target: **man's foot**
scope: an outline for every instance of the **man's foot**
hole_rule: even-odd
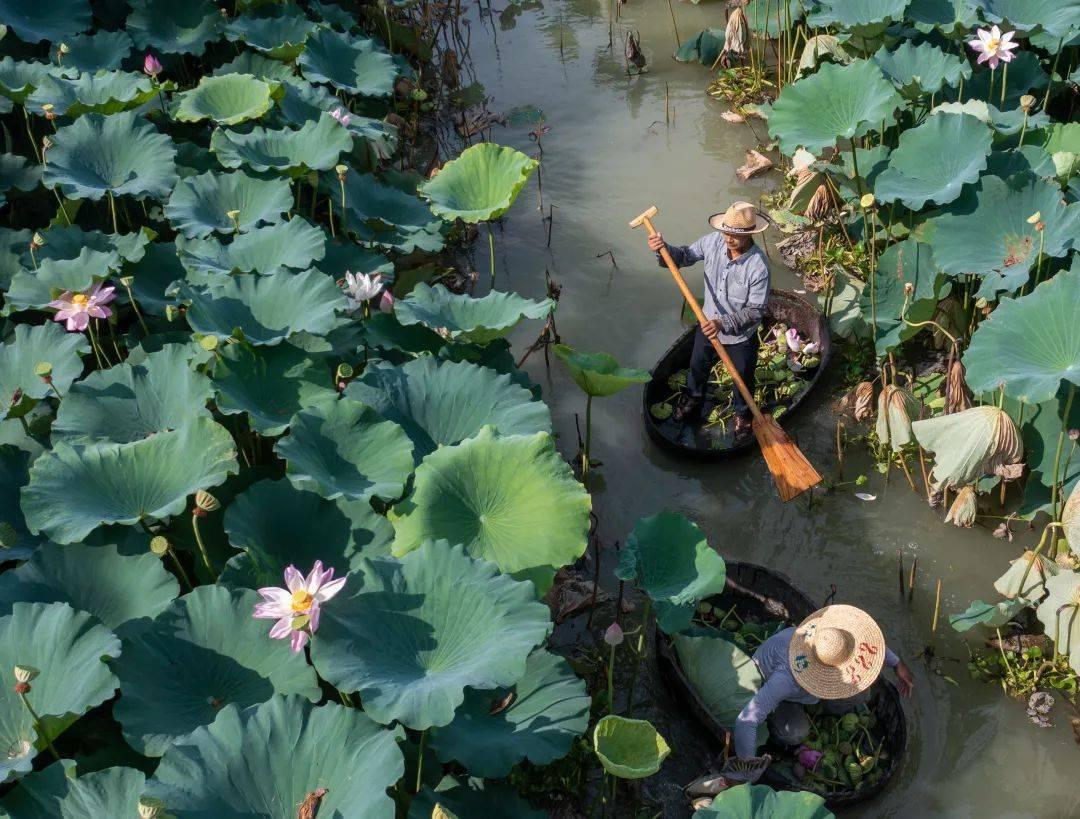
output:
[[[697,423],[700,419],[703,399],[699,397],[694,397],[688,396],[681,399],[672,416],[677,423],[684,424],[690,424]]]
[[[751,435],[753,431],[752,417],[748,415],[743,416],[741,415],[735,417],[734,430],[734,437],[737,439],[745,438]]]

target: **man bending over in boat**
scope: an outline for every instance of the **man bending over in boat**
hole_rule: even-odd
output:
[[[764,316],[770,288],[770,273],[765,255],[753,240],[753,235],[764,231],[769,224],[750,203],[736,202],[724,213],[711,216],[708,222],[716,231],[687,246],[666,246],[677,266],[684,267],[703,260],[705,292],[703,311],[709,322],[695,334],[688,381],[688,396],[676,407],[673,417],[677,422],[691,424],[699,422],[711,372],[719,359],[709,340],[716,338],[726,349],[749,391],[753,393],[759,343],[757,331]],[[740,392],[734,390],[735,437],[743,436],[751,432],[751,414]],[[657,254],[666,244],[661,234],[649,238],[649,245]]]

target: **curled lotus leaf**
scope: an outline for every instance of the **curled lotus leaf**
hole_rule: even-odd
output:
[[[236,236],[227,244],[215,237],[204,239],[189,239],[178,236],[176,244],[181,263],[187,271],[208,274],[240,272],[256,272],[268,276],[286,268],[305,270],[311,267],[313,262],[323,259],[326,251],[326,237],[324,232],[301,217],[294,217],[288,221],[252,229]]]
[[[969,62],[956,55],[944,51],[931,43],[922,43],[916,46],[909,41],[905,41],[891,52],[884,45],[872,56],[873,60],[906,98],[916,100],[919,96],[938,94],[944,87],[956,87],[963,81],[970,79],[972,72]]]
[[[333,2],[322,2],[322,0],[312,0],[310,8],[317,18],[328,26],[339,28],[347,32],[353,30],[357,25],[358,21],[350,12]]]
[[[39,363],[46,362],[52,366],[51,378],[55,387],[62,395],[66,395],[74,381],[83,373],[83,363],[80,356],[90,353],[90,346],[83,334],[66,332],[54,322],[39,326],[20,324],[15,325],[13,338],[0,346],[0,417],[18,416],[32,408],[32,403],[55,393],[52,387],[44,382],[35,370]]]
[[[425,202],[416,195],[415,186],[411,192],[404,180],[398,179],[401,185],[385,184],[371,174],[349,173],[345,181],[345,193],[350,229],[354,229],[358,223],[367,223],[376,229],[397,227],[410,232],[419,231],[438,231],[443,224]],[[324,175],[324,188],[339,196],[339,184],[336,175]]]
[[[235,447],[229,431],[207,418],[198,418],[179,429],[156,434],[148,438],[126,444],[102,443],[80,448],[61,442],[36,459],[30,471],[30,482],[22,491],[22,507],[31,532],[42,532],[58,543],[77,543],[101,524],[121,523],[129,526],[147,518],[160,518],[183,512],[188,496],[200,489],[210,489],[238,471]]]
[[[169,814],[179,819],[201,819],[205,817],[263,817],[267,819],[296,819],[298,806],[314,793],[320,794],[317,811],[326,818],[353,816],[368,819],[395,819],[394,801],[386,792],[405,774],[405,764],[398,744],[405,734],[401,728],[388,729],[374,723],[365,712],[331,703],[316,707],[298,696],[275,696],[257,707],[245,709],[227,705],[212,724],[200,728],[170,746],[147,785],[148,792],[165,803]]]
[[[98,200],[105,195],[130,195],[140,198],[163,198],[169,195],[177,179],[174,161],[176,150],[172,139],[132,111],[107,116],[100,114],[86,114],[71,124],[59,128],[53,136],[54,146],[48,150],[48,161],[43,174],[44,185],[58,188],[69,198]]]
[[[40,544],[40,539],[30,534],[20,505],[20,490],[29,480],[28,472],[30,460],[30,453],[11,444],[0,444],[0,527],[14,533],[13,543],[5,538],[2,554],[6,560],[26,560]]]
[[[262,55],[252,51],[242,51],[239,55],[230,61],[218,67],[212,72],[214,76],[222,76],[228,74],[243,74],[250,75],[269,83],[284,83],[291,80],[298,80],[288,64]]]
[[[82,72],[110,71],[119,69],[133,47],[133,42],[129,34],[124,30],[112,31],[103,30],[92,33],[80,34],[65,40],[70,49],[64,60],[65,65]]]
[[[286,462],[286,475],[297,488],[308,489],[330,500],[341,498],[364,500],[374,497],[390,502],[400,497],[413,467],[412,443],[400,426],[383,418],[370,407],[357,401],[345,398],[335,402],[304,408],[291,419],[289,435],[278,441],[274,449]]]
[[[483,690],[514,685],[525,673],[527,656],[549,635],[552,626],[547,606],[536,600],[532,586],[500,573],[494,564],[469,557],[462,548],[444,543],[431,543],[401,560],[383,559],[365,562],[360,572],[350,575],[350,586],[323,610],[320,628],[311,645],[312,660],[320,675],[341,691],[358,691],[367,714],[385,725],[395,720],[416,731],[449,725],[465,698],[466,688]]]
[[[976,626],[983,626],[989,628],[1001,628],[1016,617],[1021,611],[1031,605],[1031,601],[1022,597],[990,603],[980,600],[973,601],[965,611],[959,614],[949,616],[949,622],[953,629],[961,633],[966,633]]]
[[[609,715],[599,720],[594,730],[593,745],[596,754],[606,772],[620,779],[641,779],[655,774],[671,751],[670,746],[649,721]]]
[[[120,256],[114,251],[99,251],[85,246],[75,259],[42,259],[36,269],[22,268],[13,278],[5,300],[4,311],[8,313],[24,310],[49,310],[49,303],[63,291],[79,292],[87,290],[93,283],[102,281],[121,266]]]
[[[599,397],[612,395],[634,384],[646,383],[652,378],[648,370],[621,367],[612,355],[602,352],[590,353],[576,350],[564,344],[557,344],[554,348],[557,357],[566,365],[575,383],[590,397]]]
[[[131,746],[147,756],[161,756],[174,741],[201,726],[211,724],[227,704],[243,708],[268,701],[274,694],[299,694],[313,701],[321,696],[315,675],[302,653],[293,653],[287,640],[270,639],[266,622],[253,618],[252,611],[261,598],[254,590],[205,585],[175,600],[139,633],[125,640],[121,657],[114,665],[122,695],[112,710]]]
[[[1014,136],[1022,130],[1029,129],[1040,129],[1050,124],[1050,118],[1042,111],[1031,113],[1026,116],[1021,109],[1002,110],[979,99],[967,99],[963,103],[953,102],[940,103],[931,110],[931,115],[946,113],[960,113],[972,115],[991,126],[997,134],[1004,136]],[[991,153],[991,162],[1007,160],[1009,158],[1000,156],[1001,152]]]
[[[340,101],[325,87],[311,84],[291,74],[283,84],[284,93],[278,103],[278,115],[281,120],[294,126],[300,126],[340,107]],[[381,119],[350,113],[348,124],[343,126],[356,138],[363,138],[371,150],[381,159],[387,159],[392,155],[398,144],[398,129]]]
[[[482,815],[486,819],[547,819],[549,812],[535,809],[509,786],[483,781],[481,788],[462,785],[436,791],[425,788],[413,799],[407,819],[451,819]],[[442,809],[442,815],[436,812],[437,807]]]
[[[0,61],[0,95],[18,103],[22,104],[46,76],[60,75],[66,76],[72,72],[50,63],[25,60],[16,60],[10,56],[5,56]]]
[[[485,344],[505,335],[523,318],[536,319],[546,318],[556,304],[549,299],[534,301],[507,292],[493,291],[481,298],[451,293],[445,286],[438,284],[433,287],[420,282],[407,297],[396,302],[393,310],[399,322],[405,326],[422,324],[454,341]]]
[[[203,54],[208,43],[216,41],[222,36],[224,22],[217,6],[209,0],[185,0],[179,3],[168,0],[127,0],[132,10],[126,21],[126,29],[139,49],[171,54],[190,54],[198,57]]]
[[[333,568],[339,577],[359,569],[363,560],[388,555],[393,535],[392,527],[385,517],[377,514],[366,500],[327,500],[314,493],[298,489],[286,480],[263,480],[254,484],[236,497],[224,513],[224,529],[232,546],[243,551],[229,560],[221,576],[221,583],[252,588],[280,585],[285,567],[291,564],[305,571],[319,559],[326,568]]]
[[[293,60],[303,51],[305,42],[310,34],[316,29],[317,24],[309,20],[297,6],[289,5],[268,5],[239,14],[228,23],[225,30],[225,37],[233,42],[239,42],[279,60]]]
[[[237,168],[243,165],[260,172],[269,170],[286,171],[295,176],[310,170],[327,170],[337,165],[341,154],[352,150],[352,134],[327,113],[318,120],[310,121],[297,130],[288,127],[274,130],[257,127],[245,134],[218,128],[211,137],[211,149],[224,167]]]
[[[22,156],[15,154],[0,154],[0,207],[6,202],[5,194],[14,189],[25,191],[31,191],[41,183],[41,169]]]
[[[54,226],[43,232],[45,246],[39,249],[36,254],[38,261],[45,259],[65,260],[78,258],[86,248],[107,253],[114,252],[124,262],[134,262],[141,259],[150,243],[154,232],[147,228],[130,233],[122,234],[117,233],[107,234],[100,231],[86,231],[76,225],[69,226]],[[109,269],[118,269],[120,263],[110,260],[108,265]],[[24,257],[27,266],[31,266],[29,259]]]
[[[174,242],[155,242],[148,246],[144,255],[139,261],[125,266],[124,275],[132,278],[131,289],[139,308],[144,314],[161,317],[165,315],[169,305],[176,305],[178,299],[172,293],[174,284],[185,278],[185,271],[180,262]],[[118,288],[118,299],[127,300],[127,294],[122,288]]]
[[[743,783],[725,790],[714,799],[710,806],[699,809],[693,814],[693,819],[834,819],[834,814],[827,809],[823,796],[805,790],[787,791],[777,791],[765,785]]]
[[[1060,573],[1063,569],[1055,562],[1028,549],[1021,557],[1011,561],[1009,569],[995,581],[994,587],[1004,598],[1024,598],[1029,601],[1038,601],[1045,595],[1045,580]]]
[[[379,275],[386,280],[392,279],[394,274],[394,264],[385,254],[359,247],[354,242],[335,238],[326,238],[324,233],[325,243],[325,255],[314,263],[314,267],[336,281],[342,280],[347,272]]]
[[[175,111],[175,119],[185,122],[195,122],[208,119],[219,125],[234,125],[245,121],[262,117],[274,105],[274,95],[278,86],[246,74],[227,74],[216,76],[203,76],[195,87],[178,95],[178,104]]]
[[[72,77],[45,75],[38,86],[26,101],[28,109],[38,113],[46,105],[51,105],[54,114],[75,118],[87,113],[112,114],[144,105],[158,93],[149,77],[131,72],[114,70],[95,73],[84,72]]]
[[[545,765],[569,753],[574,740],[586,732],[591,704],[584,680],[579,678],[565,659],[539,648],[529,656],[524,675],[514,686],[505,689],[483,690],[469,689],[452,722],[432,732],[431,745],[439,759],[445,762],[458,761],[473,775],[492,778],[506,777],[517,762],[527,759],[534,765]],[[493,704],[501,702],[508,695],[512,695],[511,704],[493,714]]]
[[[876,317],[876,344],[879,355],[884,355],[918,333],[921,328],[910,326],[933,318],[939,301],[948,292],[949,282],[936,266],[931,247],[910,237],[901,242],[891,245],[881,254],[875,273],[874,302],[870,298],[870,287],[864,287],[859,298],[859,304],[863,317]],[[905,291],[909,284],[914,288],[910,295]]]
[[[432,211],[449,221],[459,219],[472,224],[493,220],[507,212],[537,166],[537,161],[514,149],[489,143],[480,143],[467,149],[459,156],[445,165],[434,178],[422,183],[418,189],[419,193],[430,202]]]
[[[708,596],[721,593],[725,589],[726,569],[724,560],[708,543],[698,526],[680,514],[668,512],[638,520],[620,553],[616,574],[621,580],[636,581],[655,604],[657,625],[667,633],[672,634],[689,628],[696,603]]]
[[[452,446],[476,435],[485,426],[490,425],[503,435],[523,435],[551,431],[550,411],[544,403],[534,400],[530,392],[514,382],[509,376],[468,362],[440,362],[429,356],[423,356],[396,367],[384,362],[369,365],[360,378],[350,383],[345,392],[346,396],[370,405],[384,417],[399,424],[414,443],[414,454],[418,462],[441,446]]]
[[[38,43],[43,40],[60,41],[66,36],[90,29],[92,20],[90,0],[0,0],[0,20],[22,41],[32,44]]]
[[[283,221],[282,215],[293,208],[293,198],[288,179],[259,179],[240,172],[223,173],[207,172],[180,180],[173,191],[164,209],[167,218],[179,232],[190,238],[207,236],[214,232],[230,234],[238,228],[240,232],[246,232],[262,223],[277,224]],[[238,213],[236,225],[229,216],[229,212]]]
[[[139,815],[139,802],[145,786],[145,775],[142,771],[125,767],[111,767],[105,770],[86,772],[75,776],[75,763],[70,760],[61,760],[40,771],[26,775],[0,802],[0,807],[6,819],[73,819],[77,817],[134,817]]]
[[[979,0],[978,4],[984,17],[992,23],[1006,23],[1024,32],[1043,31],[1055,39],[1074,37],[1080,26],[1080,4],[1073,0]]]
[[[433,538],[463,545],[469,555],[493,562],[506,573],[547,573],[549,583],[554,570],[578,559],[586,549],[591,499],[555,448],[550,434],[499,436],[488,426],[477,435],[453,447],[443,447],[428,455],[415,472],[413,493],[392,511],[395,532],[394,555],[405,555]]]
[[[1024,446],[1019,433],[1011,417],[1005,412],[992,405],[972,407],[961,412],[915,421],[911,425],[912,431],[921,446],[934,454],[933,479],[936,484],[956,487],[971,484],[986,475],[996,475],[1007,479],[1018,477],[1023,465]]]
[[[1054,641],[1056,651],[1067,656],[1071,667],[1080,674],[1080,572],[1064,571],[1057,575],[1046,579],[1047,597],[1036,607],[1036,615],[1043,626],[1045,634]]]
[[[399,73],[392,56],[380,47],[376,40],[361,36],[354,36],[337,32],[325,27],[309,37],[304,51],[300,56],[298,62],[305,79],[311,82],[329,84],[342,91],[368,97],[388,97],[392,94],[394,81]]]
[[[881,444],[890,446],[895,453],[914,440],[911,420],[918,417],[919,400],[907,389],[889,384],[885,386],[878,398],[876,433]]]

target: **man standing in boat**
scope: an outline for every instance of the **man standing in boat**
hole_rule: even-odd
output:
[[[749,391],[753,393],[759,344],[758,329],[763,319],[770,289],[770,273],[765,254],[754,242],[753,236],[764,231],[769,224],[751,203],[736,202],[723,213],[711,216],[708,223],[716,230],[687,246],[668,246],[659,232],[649,238],[649,246],[658,254],[665,244],[677,266],[685,267],[703,260],[705,293],[703,308],[708,324],[695,334],[688,381],[688,396],[676,407],[673,417],[677,422],[691,424],[700,420],[711,371],[719,359],[709,340],[715,338],[723,344]],[[733,399],[736,438],[749,434],[752,428],[750,411],[741,394],[736,389]]]

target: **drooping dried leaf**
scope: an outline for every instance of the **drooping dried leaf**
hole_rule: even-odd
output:
[[[1032,551],[1027,549],[1022,556],[1012,561],[1010,567],[994,584],[994,588],[1005,597],[1011,599],[1019,596],[1034,601],[1040,600],[1045,593],[1045,578],[1056,576],[1062,570],[1055,562],[1042,555],[1037,555]],[[1023,590],[1019,587],[1023,581]],[[1027,577],[1022,581],[1026,572]]]
[[[1023,460],[1023,444],[1014,422],[1008,414],[993,406],[979,406],[952,414],[914,422],[912,429],[920,444],[936,456],[932,476],[935,482],[943,486],[960,486],[974,482],[984,475],[998,475],[1007,480],[1019,475]]]
[[[873,416],[874,408],[874,391],[873,382],[865,381],[858,384],[854,391],[854,416],[857,421],[863,421],[867,420]]]
[[[947,513],[944,522],[950,522],[959,527],[970,528],[975,523],[977,508],[977,498],[974,486],[963,486]]]
[[[878,398],[878,413],[876,432],[881,443],[889,445],[893,451],[898,451],[913,440],[912,429],[912,419],[918,415],[919,401],[908,389],[889,384],[885,386]]]
[[[948,369],[946,381],[946,414],[952,414],[962,412],[972,407],[972,396],[966,385],[963,365],[959,359],[954,359]]]

